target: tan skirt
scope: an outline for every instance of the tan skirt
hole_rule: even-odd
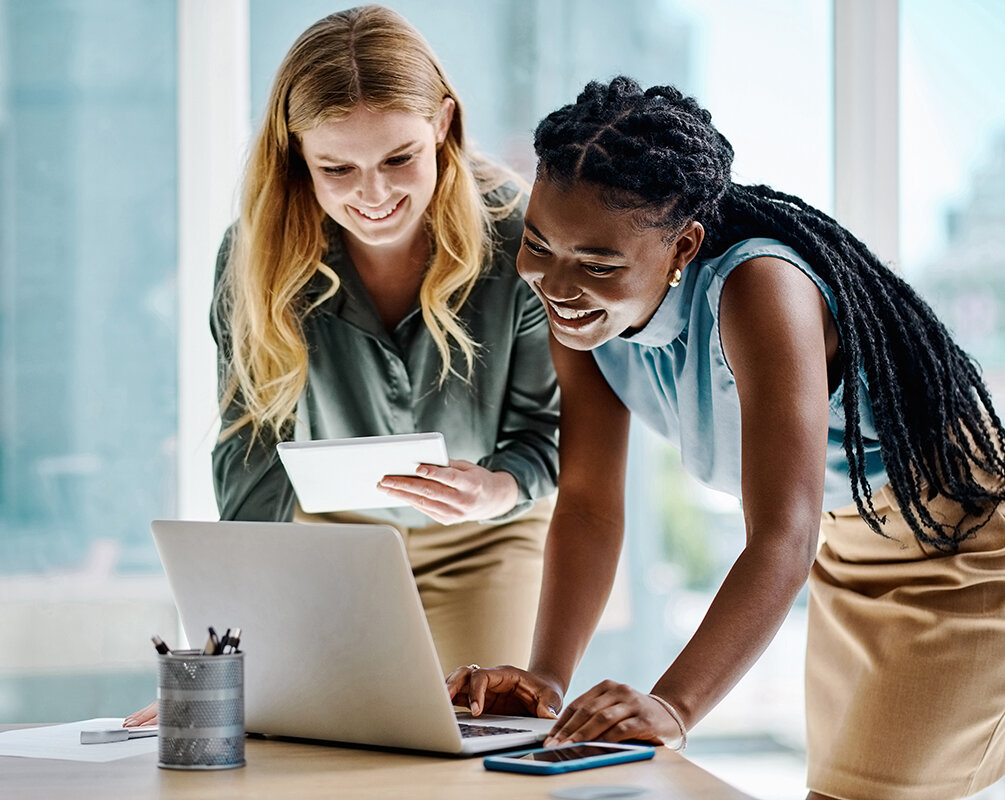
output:
[[[901,515],[889,486],[874,495],[877,512],[887,516],[886,539],[869,530],[852,506],[824,514],[821,529],[823,541],[810,578],[806,683],[807,711],[808,786],[811,790],[844,800],[945,800],[968,796],[1005,775],[1005,512],[1002,507],[955,555],[946,556],[919,545]],[[950,521],[959,518],[958,506],[938,497],[931,507],[935,518]]]

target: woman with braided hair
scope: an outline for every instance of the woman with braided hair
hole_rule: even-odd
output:
[[[451,694],[477,712],[524,709],[542,716],[557,715],[565,689],[604,607],[621,545],[628,418],[631,412],[681,447],[683,466],[700,481],[742,498],[747,541],[691,640],[648,693],[605,680],[565,707],[547,742],[640,739],[684,745],[688,731],[723,697],[765,649],[809,575],[810,597],[806,687],[809,798],[944,798],[967,796],[1005,773],[1005,432],[976,368],[924,302],[848,231],[795,196],[731,182],[732,149],[694,100],[667,86],[644,90],[627,78],[589,84],[577,100],[542,120],[534,137],[539,163],[517,267],[547,308],[562,396],[559,497],[546,548],[545,574],[530,670],[457,668],[448,679]]]

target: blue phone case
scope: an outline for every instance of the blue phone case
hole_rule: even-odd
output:
[[[561,751],[586,746],[609,747],[611,743],[599,742],[581,742],[552,748],[535,748],[488,756],[483,759],[484,768],[491,770],[543,775],[558,774],[627,762],[651,759],[655,753],[655,747],[643,745],[623,745],[604,753],[556,761],[514,760],[530,755],[539,754],[559,755]]]

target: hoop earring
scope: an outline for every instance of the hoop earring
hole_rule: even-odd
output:
[[[682,273],[681,269],[677,268],[674,272],[673,276],[669,282],[669,286],[673,288],[677,287],[680,283],[682,278]]]

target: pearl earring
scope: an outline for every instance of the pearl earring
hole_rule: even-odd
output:
[[[676,287],[681,283],[682,273],[681,269],[677,268],[674,272],[673,276],[669,282],[669,286],[672,288]]]

